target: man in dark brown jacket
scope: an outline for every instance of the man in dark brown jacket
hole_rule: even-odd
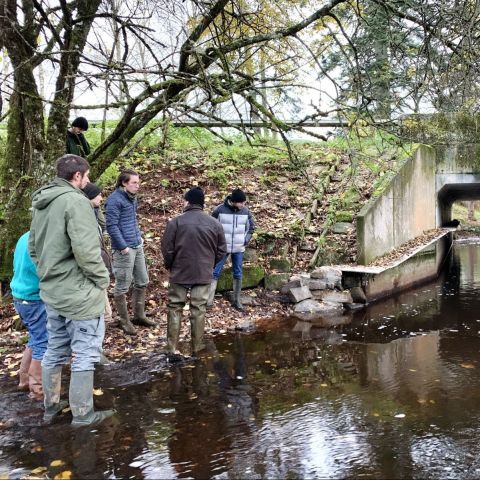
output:
[[[204,320],[212,272],[215,264],[223,258],[227,252],[224,232],[220,223],[214,218],[203,212],[204,204],[204,192],[197,186],[189,190],[185,195],[185,204],[184,213],[169,221],[162,239],[162,251],[165,266],[170,272],[167,338],[167,352],[173,358],[178,354],[177,345],[179,337],[182,314],[186,301],[188,291],[190,291],[190,317],[193,354],[197,353],[205,348],[203,341],[205,320]]]

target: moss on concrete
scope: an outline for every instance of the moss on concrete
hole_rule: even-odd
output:
[[[244,265],[243,269],[242,288],[253,288],[258,286],[265,277],[265,271],[263,267],[255,265],[248,266]],[[231,268],[224,268],[219,279],[217,286],[217,291],[227,291],[233,289],[233,277]]]
[[[265,288],[268,290],[279,290],[284,284],[288,282],[290,275],[289,273],[272,273],[265,275],[264,282]]]
[[[282,258],[271,258],[269,264],[271,270],[275,270],[279,272],[290,272],[292,267],[291,268],[291,263],[288,259]]]

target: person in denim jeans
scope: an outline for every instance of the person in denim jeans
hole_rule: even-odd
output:
[[[157,325],[145,316],[145,304],[146,288],[149,282],[143,246],[143,241],[137,219],[137,195],[140,185],[140,178],[134,170],[124,170],[118,177],[115,190],[108,198],[106,202],[106,227],[111,239],[113,254],[113,268],[115,279],[114,294],[114,302],[119,318],[120,328],[129,335],[136,335],[136,330],[133,324],[150,327]],[[127,305],[127,294],[133,281],[133,288],[132,296],[133,316],[132,321],[130,321]]]
[[[234,189],[231,194],[225,198],[224,203],[216,207],[212,213],[213,217],[219,220],[223,228],[225,235],[228,253],[231,257],[233,274],[233,293],[232,306],[239,311],[243,310],[243,306],[241,302],[241,294],[243,270],[243,257],[246,246],[252,237],[255,227],[254,219],[250,211],[245,205],[247,199],[245,193],[240,189]],[[228,255],[227,255],[215,265],[213,272],[213,279],[210,286],[207,307],[209,308],[213,306],[215,292],[220,275]]]
[[[12,292],[15,308],[29,334],[29,340],[25,348],[20,365],[18,389],[30,391],[29,397],[35,400],[43,400],[43,394],[41,372],[41,362],[47,347],[48,339],[46,326],[47,316],[44,304],[39,295],[39,280],[35,266],[28,252],[28,244],[29,232],[25,232],[18,240],[14,251],[13,268],[14,273],[10,286]]]
[[[72,426],[82,426],[100,422],[113,414],[113,410],[95,411],[93,407],[93,386],[95,364],[99,362],[104,333],[105,290],[109,284],[109,274],[101,257],[97,222],[89,201],[81,190],[88,183],[89,164],[84,158],[74,155],[65,155],[57,160],[57,177],[49,184],[33,193],[33,209],[29,240],[29,252],[37,270],[40,281],[40,296],[46,305],[47,317],[48,346],[42,361],[42,378],[45,411],[44,420],[48,422],[64,408],[65,402],[60,401],[62,367],[71,360],[71,373],[69,389],[69,402],[73,417]]]

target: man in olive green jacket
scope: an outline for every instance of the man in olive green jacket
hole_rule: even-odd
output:
[[[72,425],[86,425],[100,421],[112,415],[113,411],[97,412],[93,411],[93,376],[95,363],[99,361],[105,329],[103,313],[105,309],[105,290],[109,283],[109,275],[101,257],[97,222],[89,201],[81,190],[88,182],[89,164],[84,158],[74,155],[65,155],[57,160],[57,176],[50,184],[39,189],[33,195],[33,211],[29,242],[29,251],[32,259],[37,265],[37,270],[40,281],[40,296],[46,305],[47,315],[48,347],[42,361],[42,380],[44,392],[45,412],[44,419],[49,421],[65,406],[60,400],[61,367],[71,359],[71,375],[69,397],[73,418]]]

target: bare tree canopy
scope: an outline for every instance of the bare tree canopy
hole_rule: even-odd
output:
[[[305,132],[305,122],[335,114],[350,121],[361,118],[390,121],[403,113],[464,108],[477,109],[477,38],[479,13],[475,1],[434,1],[336,0],[325,1],[285,0],[145,0],[133,3],[114,0],[59,0],[0,0],[0,43],[3,64],[0,74],[0,106],[8,122],[7,152],[0,162],[1,234],[14,239],[28,226],[29,192],[51,174],[53,161],[65,151],[65,135],[71,110],[118,119],[118,123],[90,156],[93,178],[98,177],[150,121],[214,120],[228,125],[232,114],[240,123],[238,127],[248,138],[252,134],[248,120],[262,118],[283,136],[290,130]],[[2,248],[1,266],[13,243],[7,240]],[[294,125],[283,120],[295,117]]]

